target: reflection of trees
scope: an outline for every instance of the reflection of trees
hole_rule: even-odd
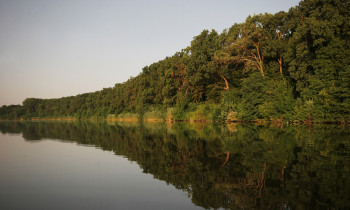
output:
[[[289,170],[290,181],[286,183],[289,190],[293,190],[293,196],[289,199],[299,201],[300,205],[312,207],[317,205],[320,209],[328,206],[337,207],[345,207],[349,208],[350,193],[350,180],[349,176],[350,156],[349,127],[328,126],[316,125],[313,128],[299,127],[296,134],[296,138],[299,145],[294,152],[295,158]]]
[[[0,129],[1,133],[14,132],[22,132],[24,138],[28,140],[49,139],[58,139],[64,141],[72,141],[82,144],[89,144],[125,157],[138,163],[145,173],[149,173],[158,179],[163,180],[179,189],[186,191],[196,205],[206,208],[261,208],[284,209],[289,207],[296,208],[350,207],[350,179],[348,175],[350,171],[350,144],[349,140],[350,132],[348,127],[330,126],[317,126],[310,128],[302,126],[292,126],[283,128],[243,124],[235,125],[235,129],[229,129],[224,126],[189,124],[180,123],[170,124],[136,124],[128,123],[112,125],[82,122],[67,123],[63,122],[35,123],[26,123],[0,123]]]

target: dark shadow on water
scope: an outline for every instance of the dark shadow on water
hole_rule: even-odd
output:
[[[129,160],[137,162],[144,172],[152,174],[156,179],[163,180],[179,189],[187,192],[193,203],[204,208],[243,208],[284,209],[316,209],[333,208],[350,209],[350,126],[326,125],[316,125],[309,127],[300,125],[283,127],[278,126],[243,124],[218,125],[193,123],[101,123],[79,122],[0,122],[0,133],[21,133],[27,141],[39,141],[43,139],[52,139],[73,142],[82,145],[94,146],[128,158]]]

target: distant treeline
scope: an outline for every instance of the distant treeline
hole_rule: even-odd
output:
[[[0,108],[0,119],[29,119],[34,117],[49,118],[67,117],[85,119],[93,117],[104,118],[112,118],[129,115],[144,118],[154,118],[182,120],[188,119],[201,120],[270,120],[287,121],[350,122],[350,15],[350,0],[304,0],[287,12],[279,12],[273,15],[268,13],[250,16],[242,23],[234,25],[220,34],[215,31],[205,30],[193,39],[190,46],[171,56],[143,68],[139,75],[121,84],[95,92],[56,99],[45,99],[27,98],[22,105],[4,106]]]

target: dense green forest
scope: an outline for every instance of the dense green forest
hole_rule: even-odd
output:
[[[56,99],[47,99],[27,98],[22,105],[1,106],[0,111],[0,118],[5,119],[55,118],[66,117],[79,119],[129,117],[181,120],[212,120],[216,121],[233,120],[256,120],[322,122],[350,122],[350,0],[304,0],[287,12],[282,11],[275,14],[261,14],[248,17],[245,22],[235,24],[220,34],[214,30],[205,30],[193,39],[189,46],[171,56],[143,68],[139,75],[113,87],[90,93]]]

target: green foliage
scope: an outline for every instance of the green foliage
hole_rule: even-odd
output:
[[[234,116],[234,118],[228,117],[231,116],[233,112],[237,111],[237,103],[240,102],[241,98],[241,95],[238,89],[232,89],[230,90],[225,92],[222,97],[220,102],[221,108],[220,106],[221,112],[219,117],[218,115],[218,121],[227,121],[225,120],[233,121],[238,119]]]
[[[188,113],[195,110],[196,105],[193,103],[177,103],[175,107],[172,109],[172,113],[171,114],[174,120],[189,120],[188,115]]]
[[[132,121],[140,119],[140,115],[136,113],[124,112],[126,113],[121,113],[117,115],[118,120],[119,119],[123,119],[129,121],[127,120],[132,120]]]
[[[215,121],[220,121],[221,112],[221,108],[220,105],[212,103],[202,103],[204,104],[200,104],[196,105],[195,110],[191,112],[187,113],[189,114],[187,115],[190,121],[198,121],[202,122]]]
[[[12,119],[40,117],[46,118],[73,117],[78,119],[105,118],[112,114],[135,113],[141,118],[170,118],[176,120],[213,120],[217,121],[234,120],[289,120],[329,122],[350,122],[350,33],[349,0],[340,1],[326,0],[304,0],[287,12],[279,12],[275,14],[260,14],[248,17],[245,22],[234,25],[220,34],[213,30],[203,30],[199,35],[194,37],[189,46],[171,56],[143,68],[139,75],[113,87],[90,93],[56,99],[43,99],[29,98],[24,101],[22,106],[4,106],[0,108],[0,119]]]
[[[267,78],[265,77],[261,77],[260,73],[258,72],[254,72],[251,74],[246,78],[245,77],[242,83],[241,93],[242,95],[241,99],[237,106],[238,118],[242,120],[254,120],[262,118],[262,116],[260,112],[259,111],[259,106],[263,104],[265,100],[265,96],[264,87],[265,87],[267,82]]]
[[[259,107],[259,112],[264,119],[272,120],[279,119],[289,121],[293,118],[294,114],[295,98],[294,100],[292,89],[284,78],[278,77],[274,79],[268,78],[264,78],[267,80],[267,84],[264,87],[264,101]]]
[[[166,118],[166,111],[160,107],[153,107],[149,108],[147,112],[144,113],[143,118],[145,120],[165,120]]]
[[[316,108],[313,100],[309,100],[304,102],[300,99],[297,100],[296,109],[296,119],[301,120],[310,120],[316,117],[315,115],[316,115],[320,112],[316,112],[317,108]]]
[[[26,113],[26,111],[24,107],[19,105],[15,105],[5,106],[5,105],[0,108],[0,114],[1,118],[7,120],[14,119],[18,119],[23,118],[23,117]]]

